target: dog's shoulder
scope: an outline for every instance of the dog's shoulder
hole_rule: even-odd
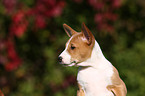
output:
[[[116,68],[113,66],[113,74],[111,78],[112,84],[107,86],[107,89],[111,91],[116,95],[114,96],[126,96],[127,92],[127,89],[124,83],[120,77],[118,72]]]

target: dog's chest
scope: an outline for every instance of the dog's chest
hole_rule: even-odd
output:
[[[91,68],[87,68],[85,69],[79,70],[77,78],[78,82],[81,86],[82,88],[85,92],[85,96],[113,96],[113,94],[109,91],[108,91],[106,87],[111,84],[111,79],[112,71],[105,70],[101,71],[103,70],[99,70],[89,67]]]

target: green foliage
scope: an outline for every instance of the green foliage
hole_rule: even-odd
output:
[[[123,76],[127,86],[128,90],[128,96],[143,96],[145,91],[145,84],[143,83],[145,80],[144,76],[145,72],[144,70],[145,68],[144,64],[145,60],[144,61],[145,56],[145,52],[144,47],[145,49],[145,43],[144,45],[145,40],[144,39],[139,41],[134,42],[133,46],[130,48],[125,47],[123,42],[124,41],[120,39],[120,44],[118,44],[113,47],[114,48],[113,57],[112,55],[113,59],[113,63],[116,64],[116,65],[120,72],[121,76]],[[119,47],[121,46],[121,48],[117,48]]]

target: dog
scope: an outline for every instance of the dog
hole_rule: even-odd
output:
[[[63,24],[64,29],[67,34],[70,38],[67,42],[65,46],[65,50],[59,55],[58,60],[60,64],[67,66],[77,66],[79,67],[77,77],[78,85],[79,89],[77,92],[77,96],[126,96],[127,92],[127,89],[125,84],[119,76],[119,74],[117,70],[105,57],[102,52],[100,47],[98,43],[95,39],[92,33],[84,23],[82,23],[82,28],[81,32],[77,32],[69,26],[67,24]]]

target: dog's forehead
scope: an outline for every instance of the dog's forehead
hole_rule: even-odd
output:
[[[74,35],[67,41],[67,44],[73,43],[74,44],[78,44],[83,42],[83,34],[82,33],[78,33]]]

